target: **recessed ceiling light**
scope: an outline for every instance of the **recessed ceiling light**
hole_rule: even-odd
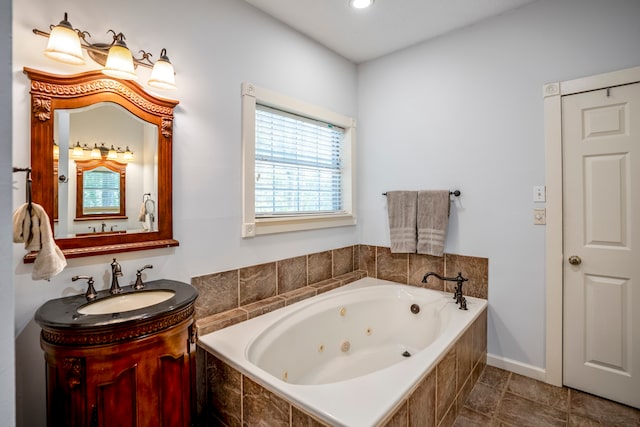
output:
[[[350,0],[350,6],[357,9],[362,9],[370,7],[374,2],[374,0]]]

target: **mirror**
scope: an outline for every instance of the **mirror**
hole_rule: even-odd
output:
[[[26,68],[25,72],[31,80],[31,141],[32,189],[34,202],[42,205],[49,215],[57,244],[68,257],[75,257],[174,246],[179,245],[172,235],[172,135],[173,111],[178,102],[156,97],[146,93],[137,83],[111,78],[97,71],[68,76],[60,76]],[[32,262],[36,254],[27,254],[24,262]]]

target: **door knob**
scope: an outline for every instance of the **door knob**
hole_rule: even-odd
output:
[[[580,257],[575,255],[569,257],[568,262],[572,265],[580,265],[582,261]]]

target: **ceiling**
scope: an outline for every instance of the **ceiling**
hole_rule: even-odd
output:
[[[376,0],[373,6],[368,9],[358,10],[350,8],[348,0],[245,0],[250,4],[311,38],[355,63],[364,62],[496,15],[536,0]]]

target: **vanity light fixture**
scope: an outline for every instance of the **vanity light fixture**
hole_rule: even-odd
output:
[[[112,30],[107,30],[114,35],[111,43],[91,43],[86,39],[91,36],[89,32],[78,29],[74,29],[68,21],[68,15],[65,11],[63,20],[57,25],[53,26],[50,33],[37,29],[33,29],[34,34],[49,38],[45,54],[51,58],[68,64],[81,65],[85,63],[82,52],[83,48],[93,60],[104,67],[101,72],[112,77],[128,80],[137,80],[137,75],[134,68],[141,66],[152,69],[151,76],[148,82],[149,86],[163,90],[175,89],[175,71],[166,53],[166,48],[161,50],[160,58],[156,62],[151,61],[151,54],[141,50],[141,58],[134,58],[125,42],[125,36]]]
[[[350,0],[349,3],[352,8],[359,9],[364,9],[369,7],[373,5],[374,1],[375,0]]]

